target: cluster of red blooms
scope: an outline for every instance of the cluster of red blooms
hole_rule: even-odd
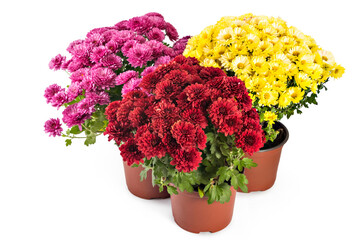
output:
[[[155,71],[145,76],[140,85],[142,91],[138,90],[132,91],[126,94],[121,101],[112,102],[105,111],[109,121],[105,134],[109,135],[109,141],[114,139],[118,145],[124,142],[120,147],[122,158],[130,164],[142,162],[144,157],[148,159],[155,157],[163,158],[167,152],[172,158],[171,164],[175,166],[178,171],[188,172],[197,169],[202,159],[202,151],[206,146],[206,135],[204,130],[221,132],[226,136],[235,134],[236,147],[241,148],[249,154],[259,150],[263,146],[264,138],[256,110],[252,108],[252,102],[242,81],[235,77],[229,77],[220,69],[200,66],[195,58],[187,58],[183,56],[178,56],[169,63],[158,67]]]

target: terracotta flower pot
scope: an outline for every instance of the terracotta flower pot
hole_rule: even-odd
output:
[[[153,187],[152,182],[151,170],[150,169],[147,173],[147,178],[142,181],[140,181],[140,173],[144,168],[140,166],[138,167],[133,167],[129,166],[124,161],[124,167],[125,175],[127,186],[130,192],[134,195],[141,198],[146,199],[158,199],[169,198],[170,196],[167,192],[166,188],[161,192],[159,192],[159,187],[157,186]]]
[[[182,228],[187,231],[194,233],[207,232],[215,232],[219,231],[223,229],[231,222],[236,194],[236,192],[232,187],[231,192],[232,190],[230,201],[226,203],[222,204],[218,202],[215,202],[211,204],[207,204],[207,197],[200,198],[197,192],[189,193],[185,191],[181,193],[178,189],[179,195],[171,195],[171,201],[172,211],[174,218],[175,222]]]
[[[280,159],[282,149],[284,145],[287,141],[289,137],[289,133],[286,127],[280,122],[276,122],[274,125],[275,130],[283,129],[279,136],[279,137],[274,141],[278,143],[274,146],[269,148],[263,148],[259,151],[255,153],[251,156],[246,155],[259,165],[258,166],[250,169],[245,169],[244,173],[246,176],[249,182],[247,185],[248,189],[248,192],[260,191],[264,191],[270,188],[274,185],[276,179],[277,171]],[[240,189],[237,191],[241,191]]]

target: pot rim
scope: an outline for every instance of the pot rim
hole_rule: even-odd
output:
[[[178,194],[180,194],[180,193],[188,197],[192,198],[201,199],[205,199],[207,202],[208,197],[207,196],[203,196],[203,198],[200,197],[197,190],[196,192],[195,190],[192,192],[191,193],[186,191],[187,190],[182,191],[181,192],[179,188],[177,188]],[[234,191],[236,195],[236,191],[231,185],[231,191],[233,195]],[[172,197],[173,195],[174,194],[169,195]]]
[[[289,137],[289,132],[285,125],[278,121],[276,121],[275,124],[277,123],[278,124],[284,129],[285,134],[285,138],[282,142],[275,146],[267,149],[257,151],[260,152],[264,152],[271,151],[277,149],[281,147],[288,141]]]

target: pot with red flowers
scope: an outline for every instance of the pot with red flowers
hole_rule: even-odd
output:
[[[159,186],[159,191],[166,191],[171,194],[172,210],[175,222],[184,229],[191,232],[216,232],[226,227],[231,222],[236,193],[235,189],[239,188],[243,191],[247,191],[247,180],[243,172],[245,168],[256,167],[255,163],[244,155],[258,151],[263,145],[265,138],[260,125],[258,113],[252,106],[252,102],[248,94],[244,83],[236,77],[229,77],[220,69],[208,67],[201,67],[196,59],[177,56],[170,63],[160,66],[153,72],[144,77],[140,85],[143,91],[133,91],[126,94],[122,100],[111,103],[107,109],[108,115],[113,114],[109,119],[114,119],[122,125],[113,130],[113,121],[110,120],[107,133],[111,136],[116,134],[124,142],[120,147],[122,157],[129,165],[136,164],[141,165],[144,169],[140,174],[142,178],[146,177],[148,171],[152,170],[152,182]]]

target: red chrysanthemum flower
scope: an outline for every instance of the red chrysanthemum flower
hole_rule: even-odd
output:
[[[207,81],[208,81],[217,77],[221,77],[226,76],[226,74],[222,69],[218,68],[210,67],[205,67],[207,68],[202,68],[199,74],[199,76]]]
[[[138,146],[139,150],[144,153],[145,157],[149,159],[153,157],[157,157],[161,158],[165,156],[166,152],[166,150],[165,146],[161,140],[161,138],[156,135],[152,134],[149,130],[146,130],[139,136],[136,139]]]
[[[135,163],[138,164],[141,162],[143,162],[144,154],[140,151],[139,150],[134,138],[130,138],[130,139],[119,147],[120,151],[121,151],[121,155],[124,161],[130,166]]]
[[[262,131],[261,124],[260,126],[259,120],[258,120],[251,118],[245,117],[247,118],[242,118],[246,120],[243,122],[243,126],[242,131],[245,131],[247,129],[257,131]]]
[[[192,123],[192,124],[200,126],[201,128],[205,128],[208,126],[208,122],[206,117],[203,112],[199,109],[193,108],[189,108],[191,109],[185,109],[181,114],[182,120]]]
[[[146,113],[146,108],[142,107],[135,107],[134,110],[133,110],[129,113],[128,118],[133,128],[137,128],[143,125],[148,123],[149,121],[148,115]]]
[[[228,116],[238,115],[241,116],[241,112],[238,109],[237,102],[233,99],[220,99],[216,101],[209,107],[208,111],[210,118],[212,122],[216,128],[220,128],[223,123]]]
[[[191,123],[183,121],[179,121],[175,123],[174,123],[171,130],[172,135],[180,145],[183,149],[188,149],[196,147],[196,141],[195,143],[196,137],[196,130],[195,126]]]
[[[237,148],[241,148],[247,153],[251,156],[253,153],[259,151],[260,149],[263,145],[263,139],[262,135],[260,131],[248,130],[248,129],[236,135],[236,146]]]
[[[251,108],[249,111],[245,111],[243,115],[243,121],[246,122],[248,118],[256,120],[258,123],[259,121],[259,116],[257,110],[255,108]]]
[[[179,108],[175,106],[175,104],[168,102],[164,100],[155,105],[151,116],[151,123],[154,130],[158,135],[159,137],[163,137],[165,134],[170,132],[171,128],[172,125],[180,119],[180,110]]]
[[[139,99],[143,99],[148,97],[146,93],[142,91],[138,90],[134,90],[129,92],[125,95],[124,96],[123,101],[129,102],[128,101],[132,102],[136,102],[138,98]]]
[[[195,67],[199,63],[197,59],[193,57],[186,57],[182,55],[179,55],[175,57],[172,61],[180,64],[195,65]]]
[[[240,96],[238,99],[239,107],[245,111],[250,111],[252,108],[252,100],[246,91],[246,94],[243,94],[240,99]]]
[[[168,133],[169,134],[165,134],[164,138],[162,138],[162,142],[163,142],[166,148],[168,153],[171,155],[172,155],[176,152],[181,149],[181,147],[177,142],[175,138],[173,138],[172,134]]]
[[[118,109],[118,108],[121,104],[121,101],[113,101],[115,102],[111,102],[106,108],[105,111],[105,115],[106,115],[108,120],[111,121],[115,121],[116,119],[116,113]]]
[[[241,114],[239,111],[239,114],[230,115],[225,117],[223,122],[219,125],[219,127],[218,131],[224,133],[225,136],[231,135],[241,130],[242,126]]]
[[[187,151],[182,149],[177,151],[177,152],[172,155],[173,159],[170,163],[170,164],[174,165],[177,170],[181,172],[189,172],[197,169],[202,160],[201,156],[201,152],[198,151],[194,148],[191,149]]]
[[[129,122],[128,117],[130,112],[134,109],[134,105],[133,102],[127,101],[121,101],[121,104],[120,104],[116,113],[116,120],[119,122]]]
[[[190,107],[194,108],[198,108],[205,111],[210,103],[210,100],[209,89],[205,86],[201,84],[196,83],[186,87],[183,92],[179,95],[178,102],[177,100],[178,105],[185,109]]]
[[[104,135],[108,135],[108,141],[114,140],[115,141],[117,145],[120,145],[122,141],[123,142],[127,141],[130,138],[134,136],[131,130],[130,126],[128,122],[129,121],[125,122],[110,121],[104,133]]]
[[[177,69],[175,69],[165,75],[164,78],[165,79],[179,86],[182,86],[186,84],[189,75],[186,71]]]
[[[204,131],[204,130],[199,127],[197,127],[196,130],[196,138],[195,140],[198,148],[202,150],[205,149],[207,140],[207,137]]]
[[[154,89],[155,98],[158,99],[163,99],[174,100],[181,91],[181,88],[171,80],[166,80],[159,82],[156,86],[155,91]]]

